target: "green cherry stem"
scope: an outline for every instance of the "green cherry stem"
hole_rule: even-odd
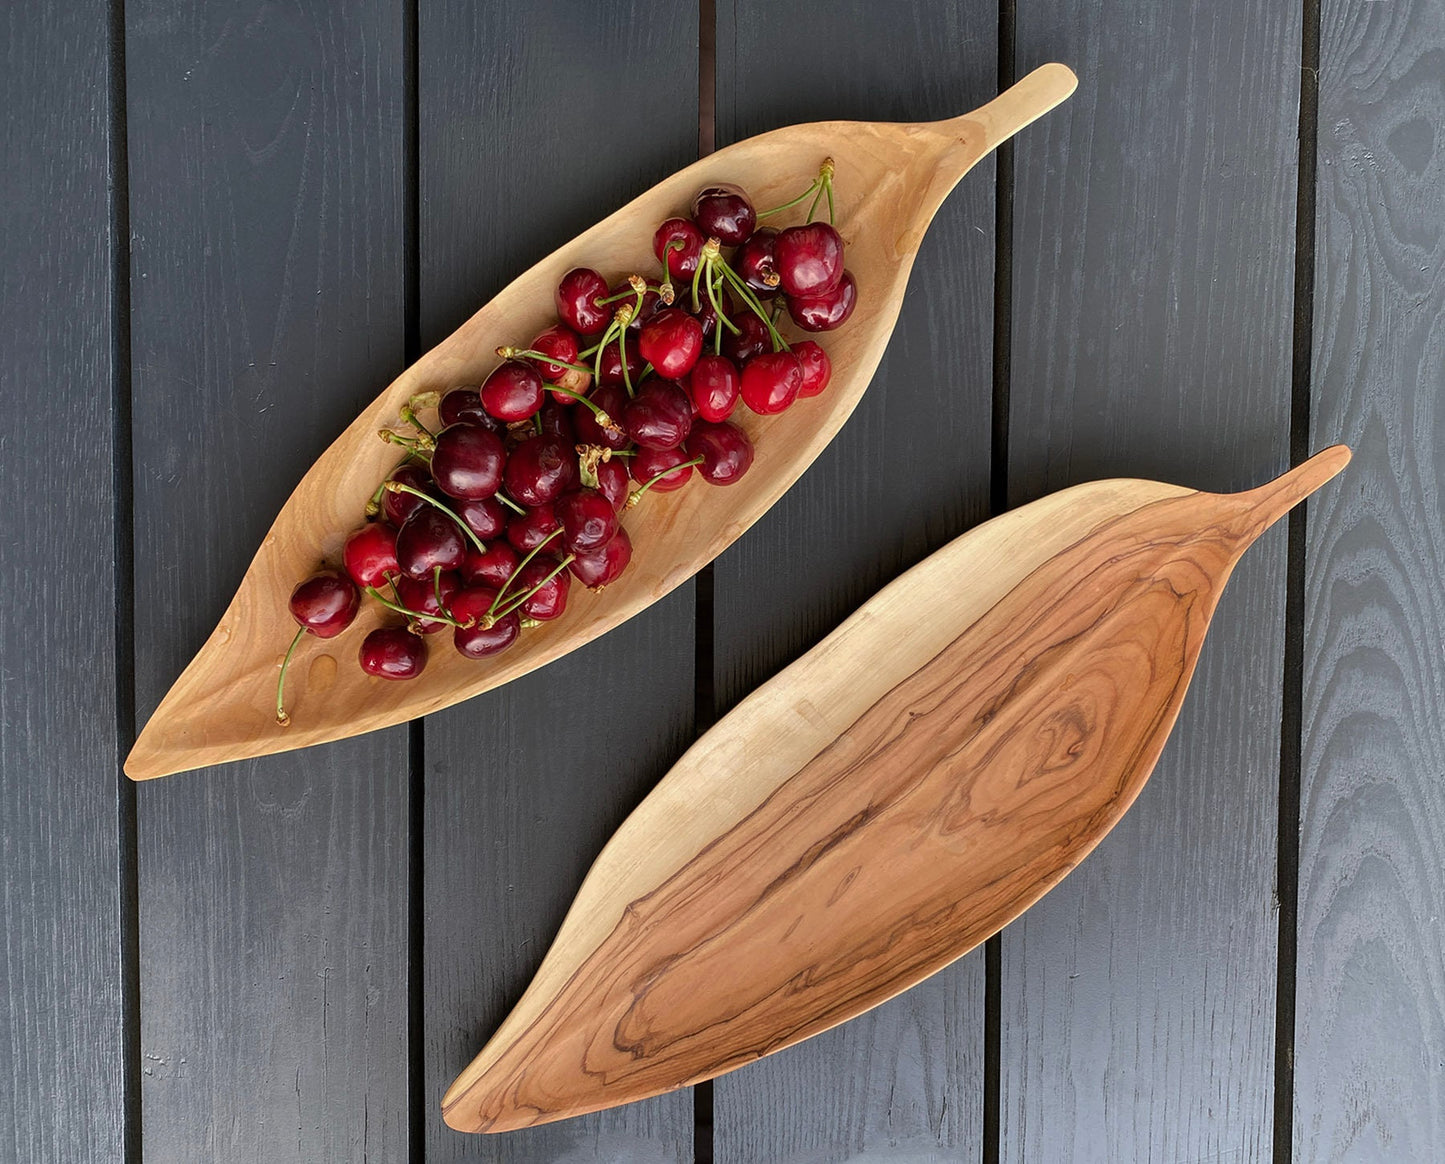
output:
[[[719,260],[719,266],[724,276],[732,285],[735,291],[764,323],[772,339],[774,352],[781,350],[787,351],[791,350],[775,327],[769,315],[743,280],[724,263]]]
[[[279,726],[286,727],[290,725],[290,718],[284,707],[284,686],[286,675],[294,653],[305,632],[306,628],[302,625],[296,632],[282,662],[278,679],[276,697],[276,720]]]
[[[425,613],[414,611],[397,602],[389,601],[376,587],[367,587],[365,592],[386,608],[414,620],[441,622],[452,627],[463,629],[462,624],[444,613]]]
[[[588,366],[561,360],[538,351],[531,349],[522,349],[503,346],[496,349],[496,354],[503,359],[525,359],[562,367],[585,374],[590,374],[591,370]]]
[[[438,509],[452,519],[463,531],[481,553],[486,553],[486,547],[471,528],[449,507],[430,495],[414,487],[398,481],[389,479],[383,483],[383,489],[388,492],[409,494],[417,497]]]
[[[525,566],[529,564],[543,548],[555,538],[561,535],[563,529],[559,528],[550,533],[519,562],[497,593],[488,611],[488,617],[494,621],[500,616],[496,614],[497,608],[510,587],[512,580],[518,577]]]
[[[495,496],[501,504],[520,515],[526,513],[526,509],[499,491]]]
[[[683,468],[699,465],[703,462],[704,458],[700,456],[693,459],[668,468],[657,473],[637,490],[630,493],[625,504],[626,508],[633,508],[641,497],[645,494],[661,479]]]
[[[559,562],[558,566],[528,591],[510,601],[505,608],[489,616],[494,622],[517,610],[543,587],[569,566],[575,560],[576,554],[569,554]]]

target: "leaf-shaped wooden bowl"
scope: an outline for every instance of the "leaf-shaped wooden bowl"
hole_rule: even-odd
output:
[[[925,124],[826,122],[784,128],[728,147],[674,175],[534,266],[394,382],[322,455],[291,496],[265,539],[219,625],[152,715],[125,763],[127,775],[139,779],[344,738],[422,716],[517,678],[601,635],[663,596],[702,568],[763,514],[801,474],[849,417],[873,374],[895,324],[909,273],[926,229],[946,195],[980,158],[1071,94],[1077,82],[1069,68],[1051,63],[983,107],[957,119]],[[495,347],[525,342],[553,319],[552,294],[559,277],[575,265],[595,266],[610,277],[652,268],[651,237],[657,223],[686,209],[699,186],[720,180],[741,183],[760,206],[777,205],[806,187],[827,155],[836,159],[837,221],[859,289],[859,306],[845,327],[822,338],[835,370],[829,390],[779,416],[742,418],[757,447],[756,464],[741,482],[723,489],[696,482],[675,493],[650,497],[626,518],[635,556],[626,575],[599,595],[578,592],[564,618],[529,631],[506,653],[483,663],[465,659],[440,643],[421,678],[401,684],[367,677],[356,664],[357,644],[380,618],[374,603],[343,636],[327,641],[304,639],[288,680],[289,728],[274,721],[274,686],[280,662],[294,630],[286,606],[291,589],[323,560],[337,562],[345,535],[359,523],[367,499],[398,459],[396,449],[377,440],[377,429],[396,424],[400,407],[414,392],[479,382],[496,363]]]
[[[883,590],[813,650],[749,696],[690,749],[610,841],[592,868],[537,974],[515,1009],[442,1099],[445,1122],[462,1131],[504,1131],[629,1102],[712,1077],[809,1037],[883,1002],[964,954],[1045,894],[1099,842],[1139,794],[1175,720],[1220,592],[1239,557],[1265,528],[1345,466],[1350,451],[1337,445],[1265,487],[1222,496],[1148,481],[1108,480],[1064,490],[966,533]]]

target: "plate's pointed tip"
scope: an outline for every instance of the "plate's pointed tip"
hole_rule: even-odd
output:
[[[1066,97],[1072,94],[1077,88],[1079,82],[1078,77],[1072,68],[1060,62],[1049,62],[1036,69],[1034,73],[1050,80],[1061,92],[1062,97]]]

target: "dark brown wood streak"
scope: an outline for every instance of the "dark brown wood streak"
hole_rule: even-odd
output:
[[[514,1031],[444,1109],[452,1125],[503,1131],[654,1094],[726,1071],[836,1025],[942,968],[993,933],[1065,875],[1117,821],[1144,785],[1176,716],[1220,593],[1243,549],[1302,495],[1300,481],[1338,472],[1346,454],[1340,450],[1264,489],[1231,497],[1190,492],[1154,500],[1096,523],[1086,535],[1049,556],[919,669],[883,693],[849,727],[653,889],[628,901],[615,925],[520,1032]]]

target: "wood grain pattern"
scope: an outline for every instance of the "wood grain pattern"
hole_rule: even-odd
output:
[[[125,1077],[129,1065],[122,1024],[121,852],[117,788],[113,446],[113,256],[125,240],[112,237],[110,199],[109,5],[82,0],[74,4],[9,6],[0,25],[0,295],[0,404],[10,421],[0,435],[0,485],[8,499],[0,540],[0,945],[0,1160],[61,1162],[121,1159],[126,1142]]]
[[[142,715],[156,705],[169,679],[203,641],[292,482],[402,360],[402,31],[400,7],[381,2],[211,5],[197,0],[132,0],[126,5],[132,176],[137,698]],[[407,1152],[407,793],[405,732],[138,790],[142,993],[141,1084],[146,1162],[404,1159]]]
[[[963,175],[998,144],[1069,96],[1076,79],[1063,65],[1048,65],[981,109],[950,120],[920,124],[822,123],[776,131],[705,158],[663,182],[528,270],[373,400],[308,471],[265,538],[219,626],[158,707],[125,764],[129,775],[146,779],[206,763],[256,756],[350,736],[438,710],[531,671],[611,629],[688,579],[762,515],[829,442],[856,405],[891,333],[917,249],[937,208]],[[396,424],[400,406],[417,391],[477,382],[496,364],[495,347],[534,334],[553,317],[551,295],[561,274],[579,262],[617,271],[650,259],[650,240],[657,223],[686,204],[698,186],[712,180],[738,180],[764,206],[802,188],[829,154],[838,164],[837,221],[863,294],[848,326],[827,337],[835,372],[827,394],[778,416],[742,419],[759,450],[749,475],[725,490],[689,488],[651,500],[628,518],[635,555],[626,576],[554,622],[536,629],[492,665],[479,667],[455,652],[438,652],[421,677],[404,685],[379,682],[332,655],[378,622],[378,605],[369,603],[344,640],[310,643],[297,660],[304,679],[288,694],[291,726],[278,726],[274,709],[275,670],[294,631],[285,601],[298,580],[337,553],[373,491],[396,461],[395,449],[375,437],[378,429]]]
[[[1020,139],[1016,149],[1009,493],[1013,504],[1100,474],[1166,476],[1217,489],[1234,488],[1288,462],[1300,7],[1250,1],[1212,6],[1046,0],[1018,7],[1018,66],[1063,53],[1089,78],[1088,93]],[[1151,785],[1129,817],[1079,873],[1002,935],[1001,1160],[1008,1161],[1267,1159],[1271,1137],[1277,928],[1274,902],[1286,538],[1281,528],[1266,535],[1241,566],[1215,620],[1188,705]]]
[[[959,539],[877,596],[815,650],[741,704],[687,754],[604,850],[526,996],[442,1101],[449,1124],[468,1130],[508,1130],[635,1099],[716,1075],[837,1024],[898,993],[960,956],[1035,901],[1092,849],[1138,795],[1174,721],[1220,591],[1239,556],[1267,526],[1343,468],[1350,452],[1339,445],[1265,487],[1237,495],[1202,494],[1149,482],[1102,482],[1009,514]],[[926,595],[948,613],[918,631],[914,611]]]
[[[1439,138],[1445,114],[1445,10],[1419,1],[1384,5],[1323,4],[1321,13],[1316,272],[1312,429],[1358,441],[1359,460],[1350,485],[1309,507],[1307,537],[1294,1138],[1297,1159],[1368,1161],[1437,1159],[1445,1142],[1445,946],[1441,907],[1445,897],[1445,593],[1445,518],[1440,501],[1445,455],[1441,384],[1445,377],[1445,171]]]
[[[444,1126],[439,1103],[446,1087],[524,990],[591,859],[624,817],[692,738],[694,613],[690,586],[680,588],[607,636],[518,681],[425,720],[423,1031],[427,1160],[552,1164],[560,1160],[692,1164],[694,1111],[687,1092],[570,1122],[479,1142]],[[696,14],[687,7],[658,0],[622,5],[552,4],[544,21],[525,0],[480,6],[465,0],[429,0],[420,7],[420,299],[423,344],[442,339],[513,276],[590,224],[600,207],[618,205],[696,158]],[[536,151],[542,143],[555,162],[526,164],[536,180],[497,181],[499,159]],[[619,109],[648,109],[645,135]],[[568,117],[559,119],[558,75],[566,75]],[[586,180],[543,180],[565,170]]]
[[[818,641],[881,586],[989,514],[995,180],[990,157],[948,198],[922,245],[892,339],[865,396],[847,426],[804,476],[715,566],[715,689],[723,711]],[[875,1152],[978,1159],[982,1146],[983,971],[981,950],[920,989],[853,1022],[717,1081],[714,1090],[715,1155],[724,1164],[840,1161]],[[880,5],[854,0],[822,6],[794,0],[741,4],[717,3],[717,140],[723,145],[788,122],[843,116],[906,120],[940,116],[986,99],[996,84],[998,5],[975,0],[928,5]]]

